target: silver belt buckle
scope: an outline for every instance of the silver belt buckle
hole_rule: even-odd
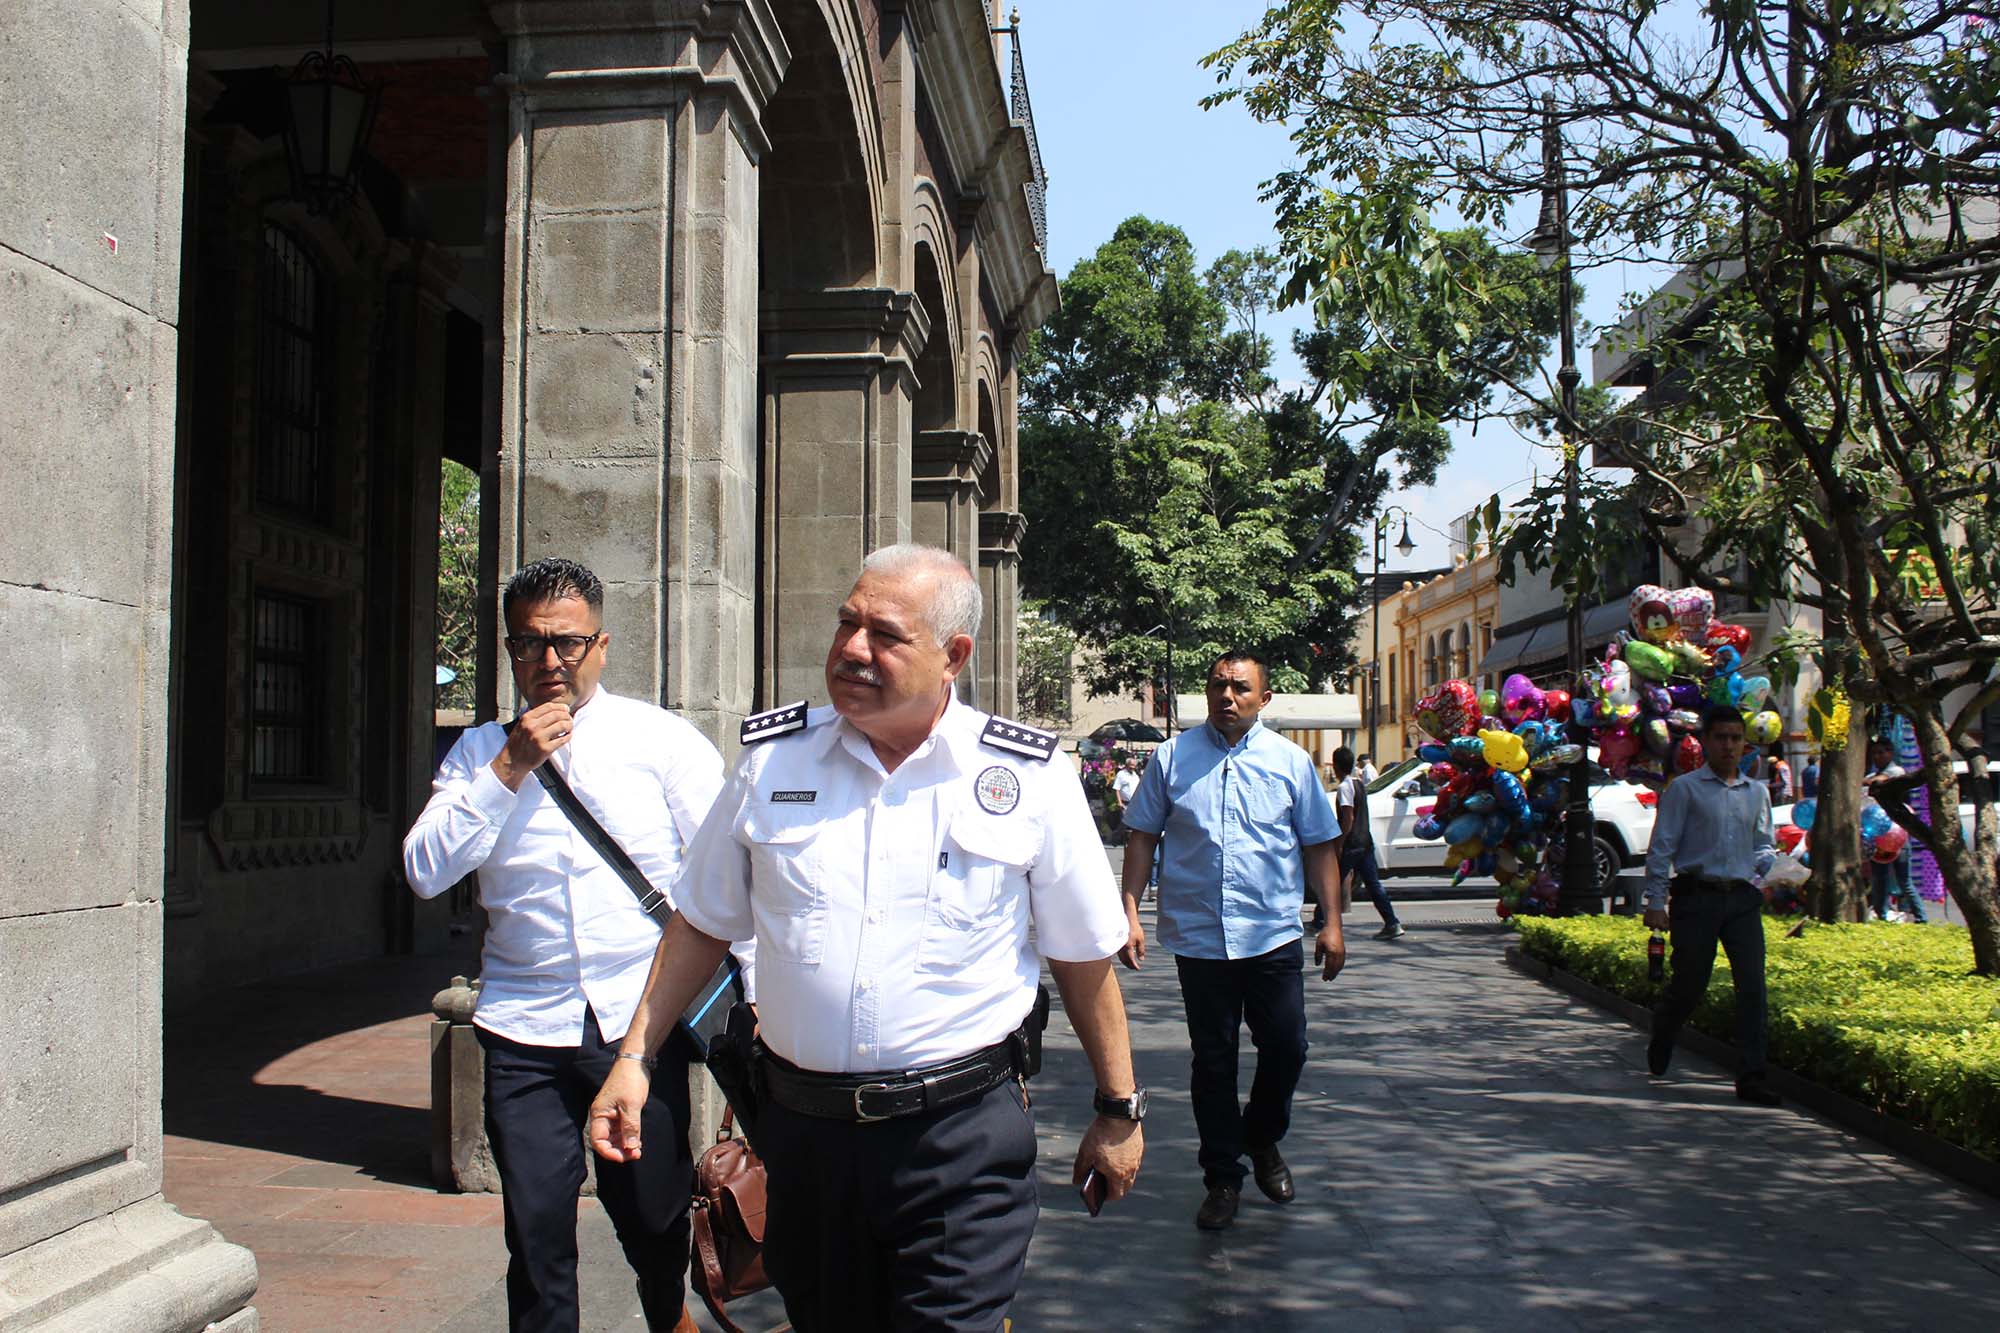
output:
[[[892,1084],[877,1082],[860,1085],[853,1092],[853,1106],[856,1123],[876,1123],[894,1117],[887,1115],[872,1115],[865,1112],[862,1106],[862,1095],[868,1092],[888,1092],[892,1090]]]

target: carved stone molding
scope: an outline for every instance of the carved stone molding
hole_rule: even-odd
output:
[[[370,815],[365,805],[357,798],[226,802],[209,816],[207,831],[213,849],[226,870],[248,870],[341,862],[357,859],[366,841]]]
[[[991,510],[980,513],[979,527],[982,564],[1014,563],[1018,558],[1020,544],[1026,532],[1027,522],[1025,516],[1017,512]]]
[[[992,456],[992,446],[981,433],[972,431],[937,430],[916,433],[912,455],[912,484],[969,488],[975,487]]]

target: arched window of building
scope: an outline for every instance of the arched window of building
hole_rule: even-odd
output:
[[[1425,669],[1425,684],[1427,688],[1435,685],[1439,682],[1438,671],[1438,645],[1436,636],[1427,636],[1426,643]]]
[[[327,518],[328,369],[330,337],[319,266],[298,239],[280,226],[266,223],[260,256],[256,394],[255,492],[258,504],[322,522]]]
[[[1439,664],[1440,679],[1450,679],[1456,675],[1456,656],[1452,630],[1446,629],[1439,638]]]
[[[1473,653],[1473,644],[1470,623],[1461,623],[1458,636],[1459,652],[1459,667],[1456,674],[1461,678],[1471,680],[1478,666]]]

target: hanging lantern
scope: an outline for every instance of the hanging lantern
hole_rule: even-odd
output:
[[[294,195],[313,215],[331,214],[353,196],[357,187],[357,170],[373,127],[381,86],[365,83],[352,59],[333,51],[333,2],[328,0],[325,50],[309,52],[294,69],[286,84],[284,144]]]

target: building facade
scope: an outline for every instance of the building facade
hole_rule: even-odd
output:
[[[17,819],[0,912],[0,1000],[17,1018],[0,1042],[0,1320],[121,1329],[255,1327],[252,1257],[160,1200],[160,1031],[182,1004],[246,980],[422,945],[442,936],[450,903],[418,904],[397,879],[397,847],[436,763],[433,711],[439,464],[453,458],[480,474],[484,586],[548,553],[583,559],[607,581],[608,687],[681,711],[726,749],[746,712],[819,694],[831,610],[867,548],[909,538],[949,547],[979,573],[989,608],[966,692],[980,707],[1011,711],[1019,513],[1013,428],[1017,353],[1056,300],[1044,252],[1044,189],[1017,40],[982,0],[358,0],[339,4],[332,45],[378,93],[350,199],[329,205],[300,188],[297,164],[350,125],[288,115],[297,65],[328,41],[321,7],[242,0],[84,0],[7,8],[0,27],[0,339],[10,373],[0,410],[11,522],[0,542],[0,617],[29,652],[9,670],[17,696],[45,700],[40,721],[0,732],[0,752],[41,794]],[[512,709],[494,598],[483,605],[477,687],[482,717]]]
[[[1381,595],[1356,623],[1357,662],[1355,677],[1361,699],[1361,729],[1354,744],[1358,754],[1370,754],[1379,771],[1410,756],[1421,739],[1411,720],[1414,703],[1432,686],[1450,678],[1470,679],[1483,688],[1488,678],[1480,664],[1493,643],[1501,596],[1493,553],[1485,548],[1467,551],[1461,522],[1451,569],[1403,582],[1399,589]],[[1380,641],[1380,668],[1375,666],[1375,644]]]

